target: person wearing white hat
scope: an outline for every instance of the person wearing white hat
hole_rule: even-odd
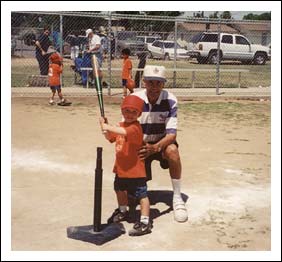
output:
[[[185,222],[188,218],[187,210],[181,195],[181,162],[178,147],[176,140],[177,130],[177,99],[173,94],[163,89],[166,81],[165,70],[164,66],[147,65],[144,69],[144,76],[145,89],[141,91],[133,93],[132,95],[136,95],[143,99],[144,103],[142,115],[139,119],[143,132],[143,139],[145,143],[139,151],[139,157],[145,161],[146,172],[148,180],[151,180],[151,162],[154,160],[158,160],[162,168],[169,169],[173,190],[173,207],[175,220],[179,222]]]
[[[91,55],[89,56],[95,55],[97,59],[98,63],[98,72],[100,85],[101,85],[102,79],[102,73],[101,69],[102,65],[103,57],[101,43],[101,39],[96,33],[95,35],[92,29],[87,29],[86,32],[86,37],[88,38],[89,44],[88,42],[88,47],[87,54]]]

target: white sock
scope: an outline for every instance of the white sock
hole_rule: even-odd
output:
[[[125,213],[127,210],[127,206],[119,206],[119,210],[123,213]]]
[[[182,199],[181,194],[181,179],[171,179],[173,190],[174,194],[173,196],[173,200],[180,199]]]
[[[140,222],[144,223],[144,224],[148,225],[149,221],[149,217],[147,216],[145,216],[141,215]]]

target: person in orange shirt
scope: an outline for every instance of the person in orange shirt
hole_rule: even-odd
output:
[[[144,103],[142,99],[136,96],[130,95],[125,97],[121,106],[121,110],[124,120],[125,121],[119,123],[119,126],[115,126],[109,125],[107,119],[102,117],[100,119],[101,128],[107,140],[111,142],[115,142],[116,156],[113,172],[116,174],[114,184],[114,188],[119,206],[108,220],[108,223],[115,223],[126,219],[128,214],[127,208],[128,202],[128,194],[138,199],[141,207],[141,214],[140,221],[135,222],[133,229],[129,231],[129,236],[137,236],[151,233],[152,224],[149,218],[150,208],[149,197],[148,199],[147,192],[146,175],[144,161],[139,158],[137,153],[143,142],[143,135],[142,128],[137,118],[141,115]]]
[[[131,84],[135,82],[132,79],[132,62],[129,58],[130,54],[130,49],[126,48],[122,50],[122,56],[124,60],[123,59],[122,77],[123,94],[123,98],[127,96],[127,89],[129,89],[130,93],[133,93],[134,86]]]
[[[62,104],[66,103],[66,99],[64,99],[61,90],[60,75],[62,74],[63,70],[62,57],[57,53],[53,53],[50,57],[50,63],[48,73],[49,85],[52,92],[49,102],[50,105],[55,105],[54,98],[57,90],[58,95],[60,99],[60,103]]]

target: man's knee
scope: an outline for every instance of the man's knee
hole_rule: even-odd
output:
[[[166,150],[165,148],[164,157],[168,160],[177,161],[181,160],[180,159],[179,151],[176,145],[174,144],[170,144],[172,145],[167,146]]]

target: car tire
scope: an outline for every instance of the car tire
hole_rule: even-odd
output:
[[[217,64],[217,51],[213,51],[209,54],[208,61],[211,65],[212,64]],[[220,56],[219,59],[219,63],[221,59],[221,58]]]
[[[266,55],[263,53],[257,53],[255,56],[253,61],[255,65],[264,65],[266,62]]]

